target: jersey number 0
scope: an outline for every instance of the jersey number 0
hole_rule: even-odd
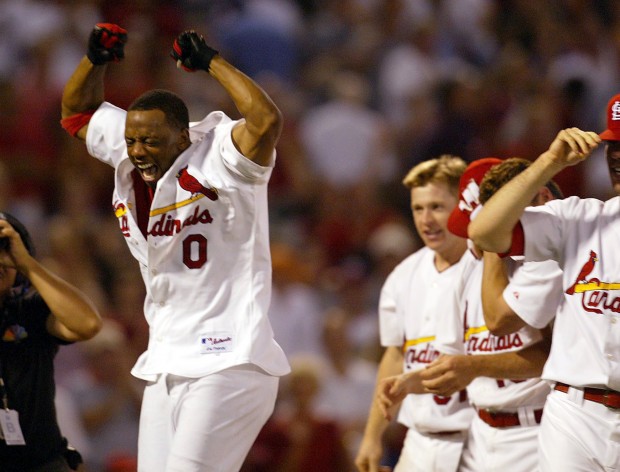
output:
[[[193,234],[186,237],[183,241],[183,263],[190,269],[197,269],[202,267],[207,261],[207,240],[202,234]]]

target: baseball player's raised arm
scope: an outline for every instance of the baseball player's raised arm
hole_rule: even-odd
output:
[[[61,105],[62,126],[70,134],[80,139],[85,140],[89,120],[93,113],[104,100],[104,78],[107,63],[112,61],[117,62],[124,58],[124,45],[127,39],[127,32],[122,28],[114,24],[100,23],[95,26],[90,35],[86,54],[82,59],[64,87]]]
[[[264,90],[253,80],[221,57],[217,51],[207,45],[203,37],[194,31],[189,30],[180,34],[175,41],[170,55],[177,61],[178,66],[188,71],[205,70],[221,84],[233,101],[244,120],[232,130],[232,138],[235,145],[244,156],[260,165],[266,165],[270,163],[276,145],[281,133],[283,121],[281,112]]]
[[[484,318],[487,327],[494,335],[499,336],[515,332],[527,324],[510,308],[504,297],[504,290],[508,284],[508,280],[507,269],[504,260],[494,253],[489,252],[485,252],[483,256],[483,278],[481,294],[481,298]]]
[[[487,201],[480,212],[468,227],[468,234],[475,244],[484,250],[498,253],[504,253],[511,250],[513,230],[517,224],[525,208],[530,205],[538,190],[546,184],[552,177],[565,168],[579,163],[588,157],[601,141],[596,133],[583,131],[576,128],[571,128],[560,131],[548,150],[539,156],[534,163],[504,186]]]
[[[106,66],[94,66],[85,55],[63,89],[62,103],[62,110],[63,126],[70,134],[85,141],[88,121],[82,120],[78,121],[78,116],[90,111],[97,109],[104,100],[104,84],[103,77],[105,73]],[[75,120],[77,129],[73,129],[67,128],[68,124],[72,118]]]
[[[251,79],[217,55],[212,65],[212,74],[228,92],[245,121],[234,128],[232,133],[233,141],[243,155],[260,165],[267,165],[271,160],[273,152],[280,135],[283,122],[281,112],[266,93]]]

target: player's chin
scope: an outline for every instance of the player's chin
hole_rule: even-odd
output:
[[[433,250],[437,250],[444,246],[446,242],[446,238],[444,233],[435,233],[433,234],[422,234],[421,238],[424,244],[429,248]]]

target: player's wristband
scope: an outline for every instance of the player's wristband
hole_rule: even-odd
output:
[[[89,110],[84,112],[75,114],[68,117],[64,118],[60,121],[61,125],[71,136],[75,137],[80,130],[89,123],[89,122],[96,110]]]

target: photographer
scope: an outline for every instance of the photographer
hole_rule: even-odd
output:
[[[76,469],[80,461],[78,452],[68,446],[59,429],[54,403],[55,390],[53,361],[60,345],[92,338],[101,328],[100,316],[90,301],[77,289],[50,272],[35,259],[32,241],[25,227],[15,218],[5,213],[0,213],[0,398],[2,405],[0,412],[0,467],[3,472],[65,472]]]

